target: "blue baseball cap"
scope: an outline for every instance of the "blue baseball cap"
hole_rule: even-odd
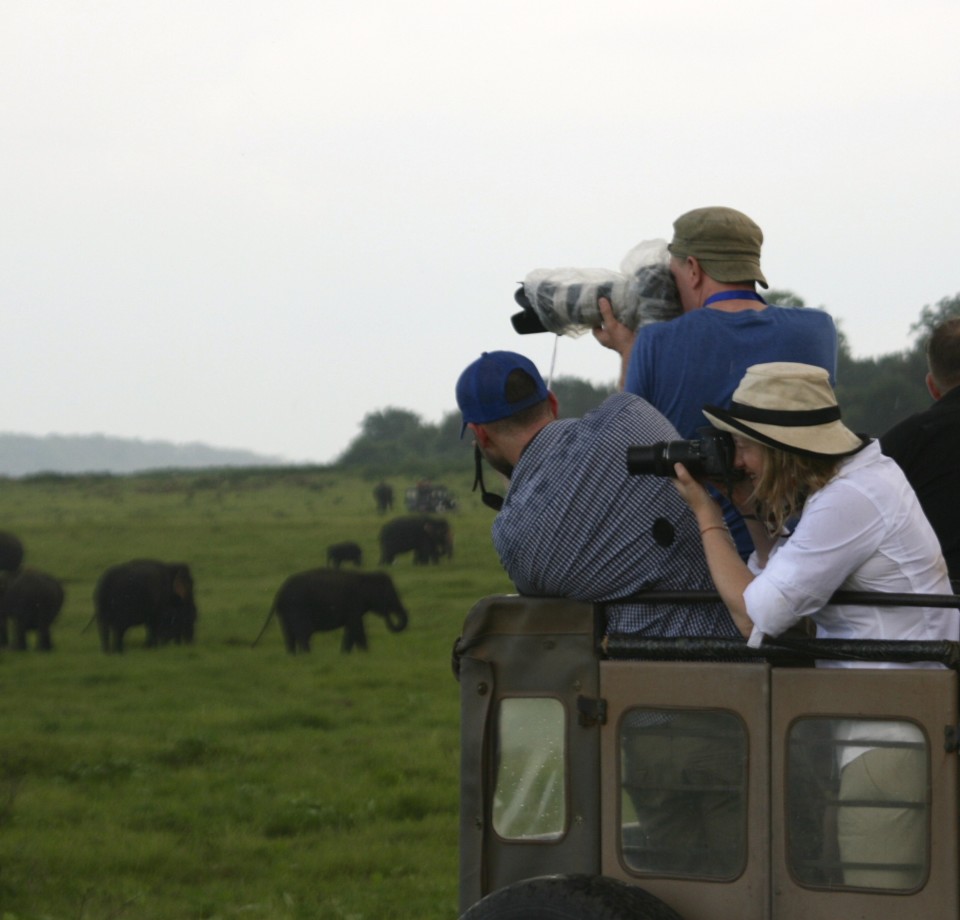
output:
[[[493,351],[484,353],[464,370],[456,384],[456,396],[463,420],[461,438],[469,423],[485,424],[504,419],[547,399],[549,395],[546,385],[534,364],[524,356],[511,351]],[[509,375],[516,370],[524,371],[535,381],[535,393],[516,402],[509,402],[506,395],[506,386]]]

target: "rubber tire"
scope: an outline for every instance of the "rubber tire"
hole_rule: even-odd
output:
[[[602,876],[568,875],[535,878],[521,881],[491,893],[475,904],[463,914],[461,920],[683,920],[674,910],[644,889]]]

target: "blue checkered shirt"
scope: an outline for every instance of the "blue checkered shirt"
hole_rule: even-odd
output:
[[[695,518],[669,478],[627,473],[627,447],[679,439],[675,428],[645,400],[629,393],[617,393],[581,419],[560,419],[545,426],[525,449],[514,470],[505,502],[493,525],[493,542],[508,574],[522,595],[559,596],[594,602],[623,598],[645,590],[713,590]],[[661,636],[741,636],[720,602],[695,604],[611,605],[607,630]]]

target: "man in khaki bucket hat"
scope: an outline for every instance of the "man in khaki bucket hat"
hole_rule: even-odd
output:
[[[598,341],[621,355],[621,388],[644,398],[667,416],[684,438],[696,438],[704,422],[702,410],[706,404],[727,408],[735,389],[750,365],[784,361],[814,365],[827,369],[831,384],[836,384],[837,334],[831,317],[821,310],[778,306],[766,302],[756,289],[769,287],[760,262],[764,237],[760,226],[746,214],[726,206],[710,206],[687,211],[673,222],[673,238],[669,245],[671,272],[677,284],[683,314],[675,319],[643,326],[635,333],[616,320],[608,303],[599,302],[604,325],[593,332]],[[731,506],[727,518],[742,556],[753,548],[745,527]]]
[[[763,236],[759,226],[746,215],[731,208],[721,207],[706,207],[687,212],[674,222],[674,235],[668,249],[674,259],[684,263],[690,256],[696,259],[704,272],[716,281],[739,284],[757,282],[764,288],[769,287],[759,265]]]

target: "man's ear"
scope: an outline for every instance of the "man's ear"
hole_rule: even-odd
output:
[[[927,388],[934,400],[938,400],[943,396],[942,392],[935,382],[932,373],[928,372],[925,379]]]
[[[554,419],[558,418],[559,412],[559,405],[557,397],[552,391],[548,391],[548,400],[550,404],[552,413]]]
[[[489,434],[484,426],[469,422],[468,427],[472,432],[476,442],[481,448],[485,448],[490,442]]]
[[[688,272],[691,285],[694,289],[698,288],[702,283],[704,278],[704,272],[698,260],[692,256],[688,256],[685,262],[685,266]]]

